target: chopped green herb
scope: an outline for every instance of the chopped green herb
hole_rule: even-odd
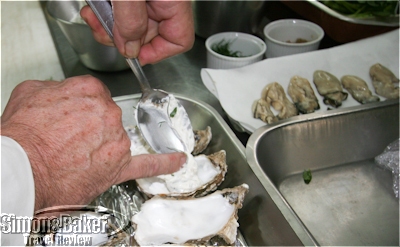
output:
[[[311,182],[312,178],[311,170],[309,168],[308,170],[304,170],[303,173],[303,179],[306,184],[309,184]]]
[[[231,51],[230,47],[233,41],[225,41],[225,39],[222,39],[222,40],[218,42],[213,44],[211,48],[214,51],[222,55],[233,57],[242,57],[241,52],[239,51]]]
[[[170,114],[171,119],[172,118],[176,115],[177,111],[177,107],[176,106]]]

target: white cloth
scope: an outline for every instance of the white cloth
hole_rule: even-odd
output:
[[[27,154],[17,142],[10,138],[5,136],[1,136],[1,212],[2,216],[1,220],[3,225],[1,236],[1,246],[21,246],[25,245],[23,234],[9,234],[3,233],[4,228],[5,219],[4,215],[15,215],[15,217],[25,217],[32,218],[34,213],[35,193],[33,175],[30,163]],[[30,224],[28,229],[25,230],[30,230]]]

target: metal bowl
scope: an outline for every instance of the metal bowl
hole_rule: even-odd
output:
[[[125,58],[121,55],[115,47],[106,46],[99,43],[94,39],[90,27],[80,18],[80,10],[86,3],[82,1],[60,1],[52,0],[47,3],[46,8],[48,14],[55,20],[70,44],[78,56],[83,65],[90,69],[107,72],[120,71],[128,68]]]

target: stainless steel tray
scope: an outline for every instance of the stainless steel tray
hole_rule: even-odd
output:
[[[286,217],[296,217],[304,224],[303,228],[315,239],[317,244],[325,246],[358,246],[362,245],[375,246],[389,245],[394,246],[399,246],[399,200],[395,198],[392,188],[393,183],[391,173],[377,166],[374,162],[374,157],[382,153],[386,146],[399,138],[399,100],[394,100],[330,111],[322,114],[305,115],[273,125],[263,127],[254,132],[248,142],[246,150],[247,158],[250,166],[256,166],[263,170],[265,179],[271,182],[279,193],[284,204],[280,204],[285,211],[287,205],[293,210],[287,212]],[[304,183],[302,174],[305,169],[312,169],[312,181],[308,185]]]
[[[228,171],[225,180],[219,188],[231,187],[245,183],[249,184],[250,190],[245,199],[243,208],[239,210],[239,229],[245,240],[249,246],[283,245],[288,246],[298,246],[304,244],[308,245],[314,243],[309,239],[301,240],[293,229],[271,197],[267,190],[273,190],[272,184],[266,184],[259,180],[257,175],[262,173],[260,169],[255,166],[254,171],[247,163],[245,155],[245,148],[237,138],[229,127],[215,109],[205,103],[187,98],[180,95],[174,94],[180,101],[187,111],[192,123],[194,129],[204,129],[208,126],[212,128],[213,138],[208,147],[203,153],[210,154],[223,149],[227,154]],[[140,97],[139,93],[134,95],[117,97],[113,98],[122,110],[122,121],[124,126],[130,126],[135,124],[134,115],[134,108]],[[276,192],[272,194],[277,196]],[[307,234],[304,230],[303,234]]]

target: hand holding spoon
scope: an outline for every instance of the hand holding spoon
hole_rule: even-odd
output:
[[[126,60],[137,78],[141,87],[142,93],[141,99],[137,106],[136,118],[138,127],[143,137],[152,148],[152,149],[158,153],[170,153],[179,151],[184,152],[188,152],[189,151],[179,135],[177,130],[172,126],[170,113],[168,108],[171,98],[168,93],[160,90],[156,90],[152,89],[143,71],[137,58],[130,59],[128,57]],[[105,0],[88,0],[86,1],[93,11],[112,40],[113,39],[113,35],[112,31],[114,23],[112,8],[111,4]],[[192,131],[192,129],[189,118],[184,108],[177,101],[177,110],[185,112],[181,122],[185,130]]]

